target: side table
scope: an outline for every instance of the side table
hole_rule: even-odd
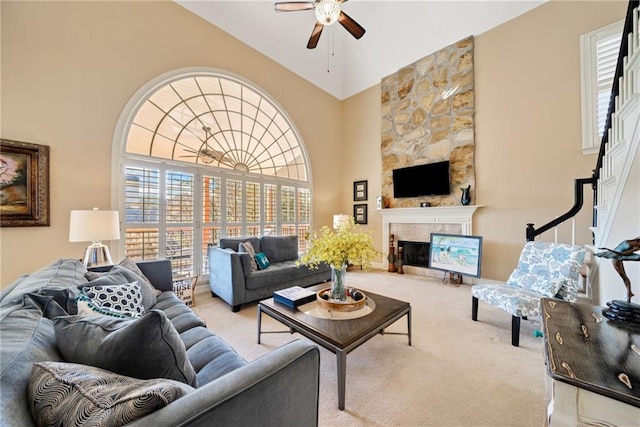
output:
[[[602,307],[541,298],[545,346],[545,361],[548,373],[547,381],[547,421],[550,426],[604,425],[611,426],[640,426],[640,328],[633,324],[610,321],[602,315]]]

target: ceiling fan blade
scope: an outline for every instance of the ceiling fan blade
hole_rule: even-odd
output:
[[[287,12],[314,9],[317,2],[311,1],[309,2],[279,2],[275,3],[275,10],[281,12]]]
[[[308,42],[307,47],[309,49],[313,49],[316,47],[322,32],[324,25],[319,22],[316,22],[316,23],[313,30]]]
[[[365,33],[365,29],[345,13],[341,10],[338,20],[343,27],[357,39],[360,39]]]

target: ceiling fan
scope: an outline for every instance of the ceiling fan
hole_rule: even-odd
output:
[[[324,26],[331,25],[337,21],[351,34],[358,40],[365,34],[365,29],[341,10],[341,4],[348,0],[316,0],[314,1],[297,1],[279,2],[275,3],[275,10],[278,12],[287,12],[308,10],[315,9],[317,21],[307,44],[307,49],[314,49],[317,45]]]
[[[207,126],[203,126],[202,128],[205,132],[205,138],[203,146],[197,150],[189,148],[185,148],[184,150],[194,155],[185,155],[179,156],[185,158],[198,158],[203,164],[210,164],[216,161],[235,169],[238,163],[229,158],[223,153],[211,147],[208,143],[209,135],[213,136],[211,133],[211,128]]]

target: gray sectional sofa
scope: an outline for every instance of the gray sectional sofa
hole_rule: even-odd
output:
[[[274,291],[294,286],[308,287],[331,279],[331,271],[329,265],[322,265],[315,269],[311,269],[304,265],[297,266],[298,256],[298,235],[291,236],[276,236],[221,238],[218,246],[208,247],[209,271],[209,278],[212,295],[220,297],[231,306],[233,312],[237,312],[243,304],[271,297]],[[252,267],[252,255],[241,248],[240,243],[251,242],[254,253],[264,253],[271,264],[265,269]]]
[[[318,421],[319,354],[317,347],[305,341],[294,341],[250,362],[243,359],[172,292],[171,264],[168,260],[136,263],[137,272],[117,266],[96,279],[78,260],[62,259],[42,269],[20,278],[0,293],[0,410],[3,426],[30,426],[50,422],[60,425],[71,425],[60,418],[101,411],[97,416],[103,422],[94,425],[185,426],[226,426],[249,425],[272,426],[299,425],[314,426]],[[77,316],[80,287],[89,286],[97,280],[116,280],[119,276],[130,278],[132,274],[147,285],[142,286],[141,302],[145,313],[135,319],[98,315]],[[109,410],[91,403],[87,396],[100,402],[106,399]],[[93,367],[79,362],[95,361]]]

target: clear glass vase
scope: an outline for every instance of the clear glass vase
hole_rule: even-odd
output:
[[[345,282],[346,273],[347,267],[346,263],[339,268],[331,267],[331,299],[335,301],[346,301],[347,297],[347,290]]]

